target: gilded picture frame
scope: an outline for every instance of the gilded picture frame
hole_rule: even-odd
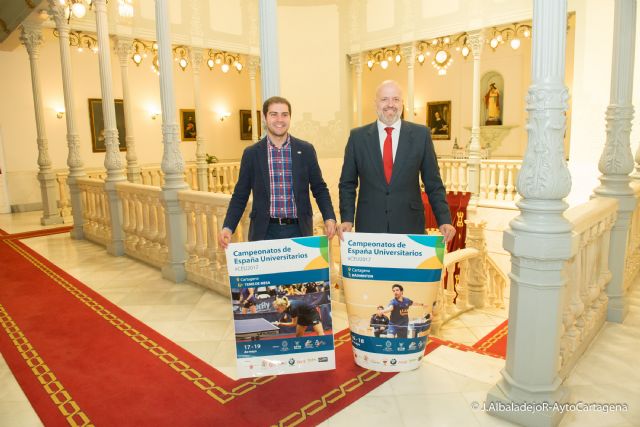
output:
[[[196,120],[195,109],[179,109],[179,119],[181,132],[180,133],[182,141],[196,141],[197,134],[196,125]]]
[[[104,120],[102,103],[102,99],[98,98],[88,98],[88,109],[89,113],[92,147],[92,152],[106,152],[104,133]],[[124,114],[124,105],[122,99],[115,99],[116,126],[118,131],[119,143],[119,151],[126,151],[126,132]]]
[[[427,126],[430,128],[432,139],[437,140],[451,140],[451,101],[436,101],[436,102],[427,102]]]

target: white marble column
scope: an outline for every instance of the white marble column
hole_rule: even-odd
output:
[[[257,96],[256,79],[257,71],[260,61],[259,57],[253,56],[248,56],[248,62],[247,67],[250,84],[251,115],[252,121],[252,141],[257,141],[261,135],[258,135],[258,121],[262,121],[262,117],[258,117],[256,110]]]
[[[628,302],[625,297],[624,275],[628,232],[631,218],[637,202],[633,190],[629,185],[631,178],[629,174],[634,170],[634,161],[630,145],[630,135],[634,110],[632,103],[636,22],[636,0],[615,0],[614,28],[610,102],[606,112],[606,142],[599,164],[601,185],[594,190],[595,197],[607,197],[616,199],[619,203],[617,219],[611,232],[609,256],[609,267],[613,277],[606,288],[609,299],[607,321],[623,322],[628,310]]]
[[[40,184],[40,188],[43,207],[43,214],[40,221],[42,225],[58,224],[63,222],[63,219],[57,208],[56,185],[56,177],[52,170],[52,163],[49,155],[48,144],[45,125],[43,104],[41,93],[41,84],[39,70],[39,62],[40,46],[43,40],[41,26],[38,24],[25,24],[22,26],[20,40],[25,47],[29,56],[33,97],[36,125],[37,136],[38,158],[37,162],[39,167],[38,178]]]
[[[356,122],[355,126],[358,127],[362,126],[363,122],[362,101],[362,92],[363,62],[362,53],[358,53],[349,55],[350,63],[353,67],[355,76],[355,94]]]
[[[206,139],[204,133],[204,112],[202,108],[201,95],[201,85],[200,72],[203,61],[203,48],[189,48],[193,75],[195,112],[196,128],[196,159],[198,187],[199,191],[208,191],[208,165],[206,161]]]
[[[402,54],[407,66],[407,87],[405,99],[406,101],[404,119],[411,122],[415,121],[414,112],[415,77],[415,73],[416,47],[414,42],[401,45]]]
[[[75,100],[73,90],[72,72],[69,43],[69,34],[70,28],[64,13],[64,7],[60,5],[59,0],[49,0],[49,15],[53,17],[58,34],[61,62],[66,124],[67,130],[66,136],[68,148],[67,164],[69,168],[68,185],[69,186],[73,220],[73,227],[70,234],[73,239],[84,239],[83,224],[83,216],[82,195],[77,185],[77,179],[85,176],[82,160],[79,153],[80,141],[75,122]]]
[[[273,96],[280,96],[279,48],[278,43],[277,10],[277,0],[259,0],[260,30],[260,47],[261,69],[262,95],[262,99],[265,100]]]
[[[165,182],[162,188],[162,202],[165,208],[165,221],[167,233],[167,242],[169,255],[167,264],[162,268],[162,276],[175,282],[182,282],[187,278],[184,264],[186,258],[184,244],[186,240],[186,220],[178,200],[178,192],[189,188],[183,179],[184,171],[184,162],[180,148],[174,87],[171,36],[169,24],[169,9],[168,0],[156,0],[155,12],[156,16],[156,30],[158,47],[160,91],[161,99],[163,143],[164,147],[161,168],[165,177]]]
[[[132,52],[132,38],[117,38],[116,51],[119,59],[121,72],[123,98],[126,134],[125,140],[127,149],[126,153],[127,167],[127,178],[129,182],[138,183],[142,182],[135,146],[135,132],[132,106],[133,100],[130,94],[130,85],[128,72],[128,68]]]
[[[510,228],[505,231],[503,241],[504,248],[511,253],[509,328],[506,362],[501,379],[489,392],[486,400],[490,414],[527,426],[550,426],[558,424],[563,414],[551,409],[534,412],[501,410],[497,405],[514,403],[566,402],[569,396],[558,375],[563,299],[567,278],[562,269],[576,248],[572,248],[572,227],[563,214],[568,207],[564,200],[571,188],[571,178],[565,161],[563,139],[566,123],[565,113],[568,107],[568,88],[564,85],[567,5],[567,0],[533,0],[532,80],[527,97],[528,125],[528,143],[517,185],[518,191],[523,198],[518,204],[520,215],[510,222]]]
[[[471,139],[468,149],[468,187],[471,194],[469,205],[470,209],[475,209],[478,204],[480,189],[481,144],[480,139],[480,103],[481,99],[480,90],[480,83],[481,77],[480,64],[481,56],[484,44],[484,35],[482,30],[477,30],[469,32],[468,42],[473,58],[473,74],[472,97],[472,120]]]
[[[107,173],[105,181],[105,189],[108,201],[109,216],[111,223],[111,240],[107,244],[107,253],[118,256],[124,255],[124,233],[122,225],[122,209],[121,202],[116,190],[116,183],[126,180],[123,170],[123,164],[119,149],[119,137],[116,125],[115,106],[112,85],[111,60],[111,52],[108,27],[106,0],[93,0],[93,6],[95,10],[97,34],[99,67],[103,114],[105,145],[106,150],[104,163]]]

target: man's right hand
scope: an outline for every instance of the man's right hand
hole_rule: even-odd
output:
[[[339,225],[337,229],[337,233],[341,241],[343,241],[343,233],[346,232],[351,232],[353,227],[353,223],[349,222],[344,222]]]
[[[224,249],[226,249],[231,241],[232,233],[228,228],[223,228],[218,234],[218,242],[220,246]]]

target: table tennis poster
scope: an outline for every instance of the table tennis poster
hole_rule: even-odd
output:
[[[424,354],[443,268],[443,259],[445,250],[443,236],[358,233],[345,233],[341,248],[342,272],[346,306],[348,315],[355,361],[360,367],[383,372],[396,372],[412,370],[419,367]]]
[[[233,243],[228,246],[226,253],[233,309],[237,358],[237,375],[242,378],[308,372],[335,369],[335,358],[331,311],[331,288],[329,280],[329,250],[326,235],[299,238]]]

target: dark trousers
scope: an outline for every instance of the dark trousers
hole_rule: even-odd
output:
[[[300,230],[299,224],[282,225],[278,224],[269,224],[265,238],[265,240],[283,239],[287,238],[302,237],[302,234]]]

